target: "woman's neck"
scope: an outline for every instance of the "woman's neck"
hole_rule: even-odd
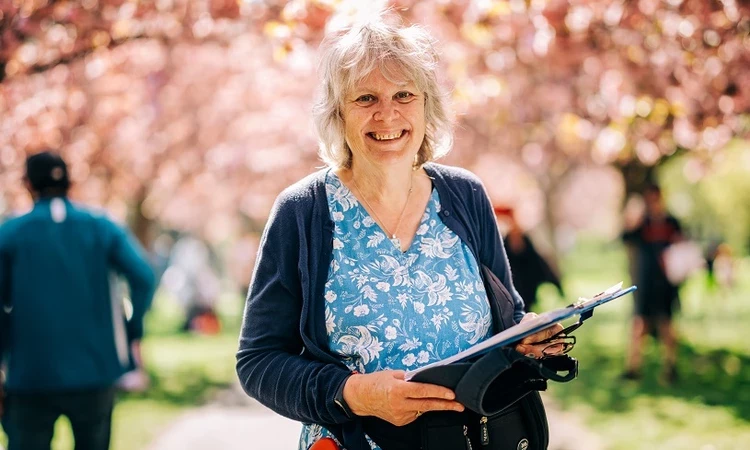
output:
[[[353,161],[352,166],[348,171],[348,176],[367,199],[372,202],[382,203],[395,201],[400,203],[408,194],[414,183],[414,171],[412,166],[398,165],[393,165],[385,167],[372,165],[365,162]]]

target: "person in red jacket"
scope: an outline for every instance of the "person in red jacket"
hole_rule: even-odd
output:
[[[528,312],[532,311],[537,302],[537,290],[543,283],[550,283],[556,287],[561,296],[564,296],[560,278],[552,267],[536,249],[529,236],[525,233],[516,220],[513,209],[498,206],[494,208],[495,214],[499,222],[507,224],[508,230],[504,237],[503,243],[507,254],[511,269],[514,286],[524,301],[524,310]]]

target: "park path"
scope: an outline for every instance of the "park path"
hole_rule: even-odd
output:
[[[279,416],[246,396],[238,385],[220,393],[215,400],[204,406],[188,411],[173,422],[148,446],[146,450],[296,450],[300,427],[299,423]],[[604,446],[596,435],[585,427],[575,415],[561,411],[548,395],[545,399],[550,426],[550,450],[603,450]]]

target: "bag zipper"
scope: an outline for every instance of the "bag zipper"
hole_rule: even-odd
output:
[[[534,415],[537,423],[542,430],[534,430],[543,433],[538,437],[543,441],[541,442],[542,448],[546,448],[549,444],[549,428],[545,410],[540,396],[538,392],[532,392],[531,395],[525,396],[522,400],[527,412]],[[532,395],[536,397],[535,401],[530,398]]]
[[[473,450],[473,448],[471,444],[471,442],[468,435],[468,427],[465,425],[463,425],[463,433],[466,441],[467,447],[468,450]]]
[[[488,429],[488,419],[486,416],[482,416],[480,420],[480,428],[481,444],[484,446],[488,446],[490,443],[490,439]]]

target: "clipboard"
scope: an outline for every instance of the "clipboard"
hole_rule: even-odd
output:
[[[520,323],[493,336],[488,339],[450,357],[407,372],[404,379],[408,381],[421,371],[474,358],[490,351],[495,348],[515,343],[556,323],[576,315],[579,315],[577,326],[592,316],[595,308],[637,290],[635,285],[623,288],[623,282],[619,282],[600,293],[589,298],[581,297],[575,302],[563,308],[552,310],[539,314],[536,318]]]

